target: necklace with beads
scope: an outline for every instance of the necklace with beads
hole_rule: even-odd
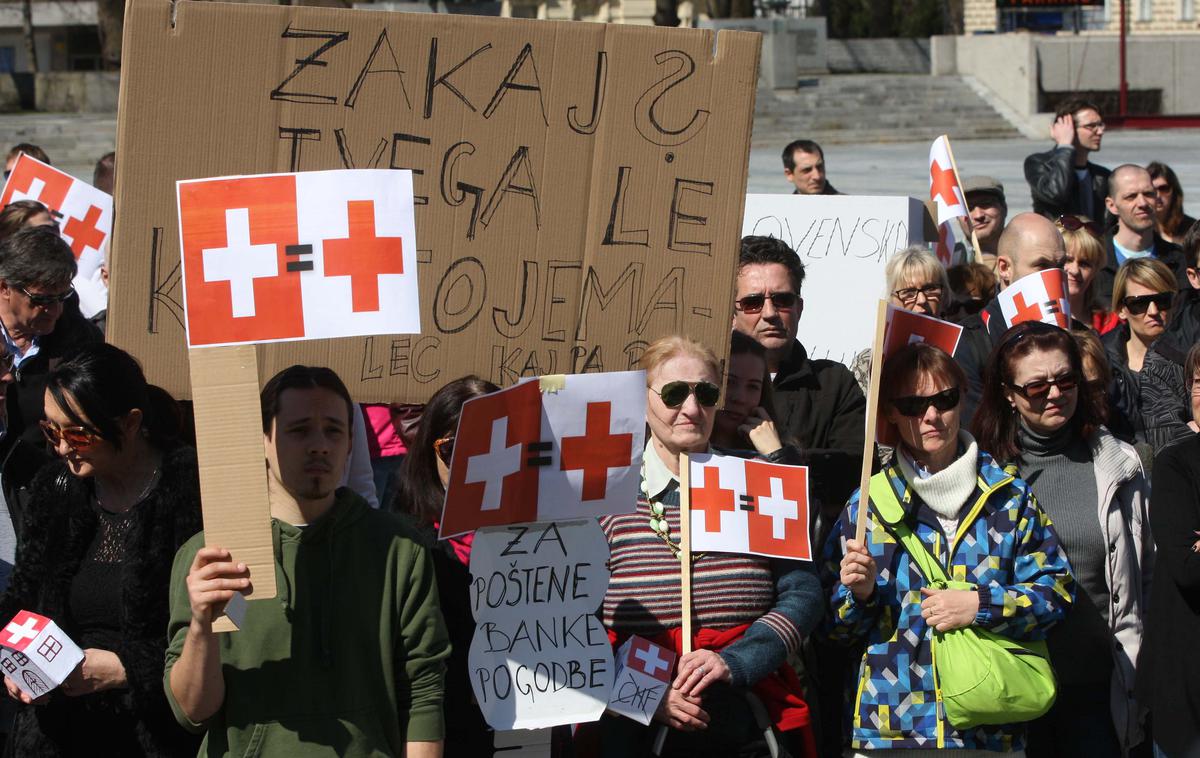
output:
[[[677,560],[682,560],[681,555],[682,551],[680,545],[672,540],[670,536],[670,526],[665,511],[664,504],[649,494],[645,473],[645,464],[643,460],[641,473],[640,488],[648,503],[651,514],[649,520],[650,528],[666,545]],[[693,563],[700,559],[705,553],[693,553],[692,558]]]

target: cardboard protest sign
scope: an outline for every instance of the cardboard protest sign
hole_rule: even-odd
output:
[[[633,512],[636,503],[645,438],[646,381],[644,371],[547,377],[467,401],[460,414],[439,536],[445,538],[487,526]]]
[[[413,176],[421,333],[259,346],[261,378],[294,363],[331,366],[344,379],[357,402],[422,402],[447,381],[473,372],[507,387],[523,376],[628,370],[649,342],[667,333],[686,332],[722,354],[727,351],[733,292],[712,283],[727,281],[737,259],[761,37],[748,32],[658,28],[291,6],[132,0],[126,12],[119,114],[117,203],[121,210],[113,245],[109,339],[143,361],[148,378],[181,398],[190,396],[174,186],[179,179],[355,168],[410,169]]]
[[[180,181],[177,186],[188,343],[190,347],[379,334],[420,332],[411,171],[343,170]]]
[[[22,609],[0,632],[0,671],[31,698],[41,697],[61,685],[83,660],[84,653],[51,619]]]
[[[609,711],[625,716],[645,725],[649,725],[670,684],[676,656],[672,651],[636,635],[630,637],[617,652],[615,681],[608,707]]]
[[[812,561],[809,527],[808,467],[790,466],[707,453],[689,455],[690,475],[691,551],[706,551],[744,553],[798,560]]]
[[[21,152],[0,196],[0,208],[18,200],[33,200],[46,205],[54,217],[64,240],[69,243],[76,259],[79,279],[90,280],[104,261],[113,222],[113,200],[112,196],[76,178]]]
[[[985,309],[981,314],[990,332],[998,334],[1015,325],[1027,321],[1034,320],[1056,325],[1064,329],[1070,328],[1071,314],[1066,280],[1062,269],[1056,268],[1029,274],[1014,282],[999,293],[996,298],[1004,318],[1004,325],[989,323],[991,314]]]
[[[487,723],[497,730],[532,729],[597,720],[605,709],[613,684],[613,656],[606,630],[596,614],[609,584],[608,544],[597,520],[592,519],[492,527],[477,531],[472,545],[470,601],[476,628],[467,660],[472,689]]]
[[[896,252],[924,240],[924,205],[916,199],[901,197],[818,196],[748,194],[742,233],[780,238],[796,251],[807,270],[803,287],[804,310],[799,323],[798,338],[812,358],[829,358],[849,365],[860,351],[871,346],[875,326],[872,316],[876,302],[885,288],[884,269],[889,258]]]
[[[939,348],[953,357],[963,330],[962,326],[926,315],[909,311],[889,304],[887,310],[883,355],[877,358],[883,362],[901,348],[916,342],[924,342]],[[897,441],[894,429],[882,415],[877,420],[876,441],[882,444],[895,445]],[[872,360],[878,359],[872,355]]]

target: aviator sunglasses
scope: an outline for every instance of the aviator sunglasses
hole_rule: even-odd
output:
[[[720,388],[707,381],[694,382],[678,381],[672,381],[664,384],[660,390],[650,390],[658,394],[665,406],[672,409],[679,408],[687,399],[689,395],[694,394],[698,403],[704,407],[713,407],[718,401],[720,394]]]
[[[768,297],[776,310],[791,310],[796,304],[799,296],[793,292],[778,292],[767,295],[759,293],[745,296],[735,301],[735,308],[747,314],[756,314],[761,312]]]
[[[1159,311],[1166,311],[1171,309],[1173,303],[1174,293],[1170,292],[1164,292],[1155,294],[1125,297],[1120,303],[1132,314],[1139,315],[1146,313],[1151,303],[1157,306]]]
[[[959,387],[954,387],[929,396],[910,396],[895,398],[890,401],[892,405],[900,415],[912,418],[918,418],[924,415],[930,406],[941,412],[949,411],[959,405],[960,395]]]
[[[72,449],[78,451],[84,451],[93,446],[98,441],[99,436],[80,426],[59,427],[45,419],[39,422],[45,437],[52,447],[57,447],[61,441],[65,440]]]
[[[1074,232],[1083,229],[1090,233],[1094,238],[1102,239],[1103,235],[1099,225],[1091,221],[1086,221],[1074,215],[1062,215],[1055,222],[1064,230]]]

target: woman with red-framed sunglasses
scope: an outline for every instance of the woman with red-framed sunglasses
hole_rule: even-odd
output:
[[[195,755],[199,740],[179,727],[171,714],[162,685],[171,570],[176,550],[201,528],[199,484],[195,450],[177,443],[180,420],[177,404],[165,391],[148,384],[135,358],[111,345],[99,343],[82,347],[53,369],[47,379],[42,430],[57,459],[45,465],[35,478],[18,537],[17,563],[0,607],[0,624],[22,609],[52,618],[84,652],[84,661],[56,691],[33,701],[5,676],[6,692],[20,705],[9,740],[17,755],[96,754],[99,739],[109,754],[171,756]]]

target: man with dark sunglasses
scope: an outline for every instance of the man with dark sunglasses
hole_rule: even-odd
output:
[[[865,420],[865,399],[849,368],[834,360],[812,360],[796,338],[804,303],[800,293],[805,274],[802,262],[786,243],[772,237],[750,236],[742,239],[735,295],[733,329],[753,338],[765,348],[769,370],[774,378],[774,399],[783,437],[796,440],[811,467],[811,493],[825,508],[839,510],[857,485],[861,467]]]
[[[14,358],[16,380],[6,397],[9,431],[34,444],[41,444],[42,433],[37,423],[44,417],[43,406],[46,378],[51,367],[77,346],[103,340],[103,334],[82,316],[71,284],[76,272],[75,258],[69,246],[53,227],[29,227],[18,231],[0,242],[0,332],[6,352]]]
[[[1108,302],[1112,299],[1113,285],[1118,268],[1127,260],[1151,256],[1165,263],[1174,273],[1180,289],[1188,289],[1190,285],[1187,274],[1187,264],[1178,245],[1166,241],[1157,233],[1156,195],[1149,172],[1136,164],[1124,164],[1114,169],[1109,181],[1109,193],[1105,201],[1109,213],[1117,219],[1117,225],[1106,237],[1107,260],[1097,273],[1095,288],[1100,302]]]

